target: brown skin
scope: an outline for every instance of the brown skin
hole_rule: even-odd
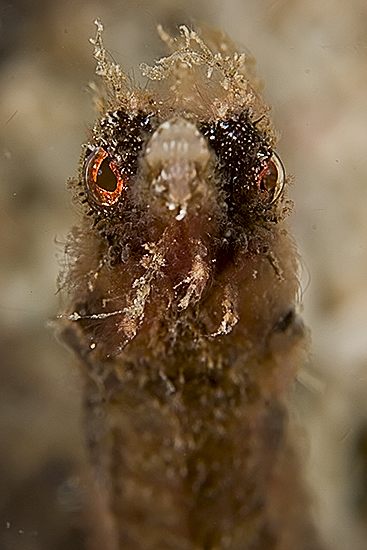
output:
[[[297,465],[286,444],[286,395],[304,352],[304,327],[294,312],[298,288],[296,251],[283,222],[288,205],[284,198],[273,201],[274,192],[264,174],[273,154],[274,139],[265,111],[245,74],[223,57],[210,80],[200,67],[184,68],[181,62],[188,53],[180,47],[161,65],[171,78],[170,86],[163,80],[152,95],[129,89],[116,76],[115,66],[102,58],[106,81],[114,93],[106,112],[96,125],[82,162],[77,192],[84,188],[88,207],[81,230],[74,232],[67,249],[74,260],[64,282],[69,294],[69,307],[61,317],[63,339],[77,352],[84,366],[87,445],[98,478],[96,504],[100,520],[90,536],[90,548],[97,548],[102,537],[111,550],[318,549],[298,484]],[[125,184],[118,201],[95,187],[108,172],[89,171],[100,147],[108,153],[113,174],[120,174]],[[200,39],[191,36],[191,56],[202,53],[201,65],[211,66],[211,58]],[[183,146],[178,146],[177,127],[183,128]],[[285,471],[293,471],[291,490]]]

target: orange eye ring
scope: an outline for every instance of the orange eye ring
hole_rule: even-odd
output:
[[[112,206],[118,201],[126,185],[124,180],[117,167],[109,157],[107,153],[103,148],[99,147],[90,154],[86,161],[84,171],[84,177],[86,189],[90,198],[99,206]]]
[[[280,197],[283,191],[285,183],[285,170],[282,162],[276,153],[273,153],[258,177],[258,183],[260,190],[264,191],[270,194],[271,198],[269,206],[275,203]]]

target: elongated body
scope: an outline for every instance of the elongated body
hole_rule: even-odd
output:
[[[108,547],[114,550],[318,549],[300,484],[296,461],[288,445],[286,435],[286,395],[304,353],[304,329],[294,310],[298,288],[296,251],[283,221],[290,207],[283,190],[286,183],[282,164],[274,151],[275,137],[250,66],[222,33],[211,31],[205,41],[184,26],[177,40],[160,31],[172,52],[153,67],[141,67],[150,84],[144,90],[130,85],[120,68],[109,60],[101,40],[101,26],[99,22],[94,42],[97,71],[105,80],[106,90],[102,113],[83,152],[78,181],[74,182],[78,197],[86,206],[81,226],[73,230],[67,246],[68,268],[61,277],[69,302],[60,317],[63,339],[79,354],[85,377],[86,434],[90,455],[105,505],[98,521],[108,523]]]

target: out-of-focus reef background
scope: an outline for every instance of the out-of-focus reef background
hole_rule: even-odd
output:
[[[301,370],[292,398],[300,433],[299,439],[316,521],[328,549],[367,549],[367,58],[367,4],[365,0],[180,0],[81,0],[76,3],[70,0],[0,0],[0,486],[0,550],[82,550],[83,537],[78,524],[82,494],[78,472],[85,459],[82,448],[79,378],[69,352],[58,344],[46,322],[57,314],[59,302],[55,284],[66,234],[75,220],[75,209],[66,190],[66,179],[76,174],[80,148],[95,117],[89,83],[97,80],[89,37],[95,34],[94,18],[100,17],[105,24],[104,42],[114,58],[131,76],[139,79],[138,62],[151,62],[166,51],[155,33],[158,22],[173,33],[178,24],[200,21],[222,28],[243,48],[257,57],[259,72],[265,83],[264,97],[273,106],[273,118],[282,135],[278,150],[295,182],[290,194],[296,203],[291,221],[302,258],[303,315],[312,332],[313,348],[307,365]]]

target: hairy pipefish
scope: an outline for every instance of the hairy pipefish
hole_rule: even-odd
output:
[[[71,233],[67,246],[68,267],[60,275],[68,306],[60,316],[62,338],[77,354],[83,367],[86,436],[90,459],[98,480],[97,497],[101,511],[89,538],[90,548],[98,548],[102,537],[104,546],[112,550],[320,549],[309,515],[295,456],[287,442],[286,394],[305,353],[304,327],[296,312],[298,286],[296,249],[284,222],[291,205],[286,197],[287,181],[282,163],[275,152],[276,136],[259,92],[251,61],[238,52],[225,34],[211,30],[199,34],[182,25],[177,39],[158,31],[172,52],[152,66],[140,66],[149,83],[144,89],[131,84],[121,68],[109,58],[101,40],[102,24],[97,21],[97,35],[93,41],[98,73],[105,83],[105,93],[100,102],[102,112],[83,151],[78,178],[72,183],[79,201],[85,205],[80,225]]]

